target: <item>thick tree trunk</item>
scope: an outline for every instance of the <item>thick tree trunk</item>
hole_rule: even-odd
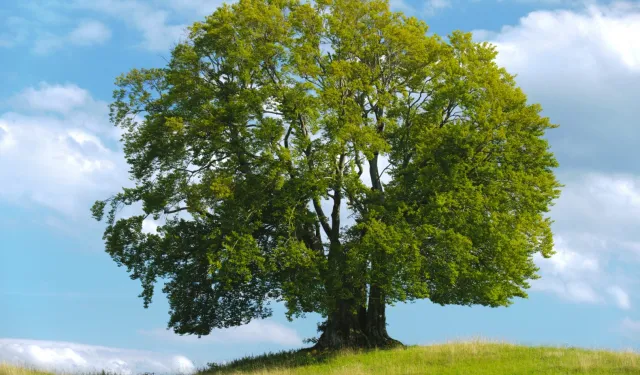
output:
[[[324,322],[321,328],[322,333],[314,348],[322,350],[337,350],[347,348],[365,348],[369,347],[368,339],[363,330],[360,324],[359,314],[353,311],[353,305],[348,301],[339,301],[337,310],[328,317],[327,321]]]
[[[369,295],[368,308],[362,307],[355,308],[354,301],[340,301],[336,312],[330,315],[321,327],[321,335],[313,349],[326,350],[336,350],[346,348],[389,348],[403,345],[402,343],[390,337],[387,332],[386,327],[385,303],[380,289],[372,285]]]
[[[369,346],[385,348],[397,346],[402,346],[402,343],[390,337],[387,332],[386,325],[386,313],[385,315],[386,306],[382,292],[377,286],[373,285],[372,284],[369,296],[365,333],[369,340]]]

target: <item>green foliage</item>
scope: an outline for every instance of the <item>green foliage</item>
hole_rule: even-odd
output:
[[[455,31],[446,42],[437,36],[428,36],[425,22],[390,11],[384,0],[321,0],[306,4],[297,0],[244,0],[223,7],[191,27],[188,40],[175,47],[168,65],[160,69],[135,69],[117,79],[110,120],[125,131],[122,139],[134,186],[94,205],[91,212],[98,221],[107,210],[105,240],[107,253],[142,283],[145,307],[152,299],[155,284],[162,279],[171,306],[169,326],[179,333],[206,335],[214,328],[238,325],[270,314],[269,302],[284,301],[289,319],[312,311],[327,316],[337,309],[338,301],[351,301],[350,307],[367,306],[367,291],[375,285],[375,297],[386,304],[424,298],[443,304],[506,306],[516,297],[526,297],[527,281],[537,277],[532,255],[552,256],[551,221],[545,215],[560,189],[552,170],[557,165],[543,134],[553,126],[517,87],[513,77],[495,64],[495,47],[473,42],[470,34]],[[156,235],[141,232],[144,218],[166,219]],[[116,218],[120,207],[140,204],[142,213],[129,218]],[[341,220],[345,204],[355,223],[349,227]]]

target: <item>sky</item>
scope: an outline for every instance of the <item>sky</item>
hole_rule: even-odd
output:
[[[139,285],[103,251],[102,226],[90,218],[89,208],[93,201],[107,197],[129,183],[118,132],[107,119],[115,77],[133,68],[164,67],[172,46],[184,36],[185,27],[211,13],[222,2],[207,0],[0,0],[0,360],[66,371],[100,368],[130,374],[142,371],[188,373],[211,362],[220,362],[247,355],[299,348],[304,338],[315,337],[318,315],[288,323],[281,306],[275,306],[273,318],[219,331],[201,339],[176,335],[165,329],[169,318],[166,298],[159,292],[148,309],[143,309]],[[432,32],[444,36],[457,29],[473,32],[475,40],[492,42],[499,50],[498,63],[517,76],[516,80],[532,103],[540,103],[549,119],[560,127],[547,133],[552,149],[560,164],[556,174],[565,187],[551,212],[557,254],[550,259],[535,258],[543,278],[533,282],[528,299],[518,299],[508,308],[441,306],[424,301],[390,307],[388,314],[389,333],[406,344],[428,344],[460,339],[479,338],[534,345],[541,344],[640,351],[640,128],[640,88],[640,3],[555,0],[433,0],[429,1],[393,0],[393,8],[426,20]],[[153,230],[154,222],[145,222],[147,230]]]

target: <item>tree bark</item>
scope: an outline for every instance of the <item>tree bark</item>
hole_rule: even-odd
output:
[[[365,286],[360,291],[362,300],[367,300],[367,306],[359,305],[356,298],[338,301],[335,310],[320,327],[321,335],[313,349],[322,350],[337,350],[345,348],[390,348],[404,345],[401,342],[390,337],[386,328],[386,304],[382,290],[373,284],[367,297]]]
[[[366,348],[370,347],[368,338],[361,327],[359,322],[358,315],[354,308],[352,301],[347,300],[343,300],[338,303],[337,308],[320,327],[322,333],[313,349],[326,350],[337,350],[347,348]]]
[[[369,340],[369,345],[373,347],[390,348],[388,347],[402,346],[402,343],[390,337],[387,332],[386,325],[386,305],[383,294],[381,289],[372,284],[369,296],[365,333]]]
[[[321,335],[313,349],[322,350],[337,350],[347,348],[390,348],[404,345],[400,342],[390,337],[387,332],[386,325],[385,304],[382,299],[382,294],[379,288],[372,286],[367,308],[361,307],[356,308],[354,300],[343,300],[339,302],[337,308],[320,327]]]

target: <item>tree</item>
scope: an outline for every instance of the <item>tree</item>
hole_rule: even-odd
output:
[[[233,5],[223,5],[204,21],[193,24],[187,40],[175,46],[166,68],[133,70],[117,79],[110,120],[124,130],[124,149],[135,186],[94,204],[91,212],[98,221],[106,211],[105,250],[141,284],[145,308],[151,302],[155,284],[162,279],[170,305],[169,327],[179,334],[207,335],[215,328],[234,326],[271,315],[270,302],[284,302],[289,320],[315,311],[325,317],[316,346],[322,348],[390,346],[398,343],[387,335],[385,309],[390,304],[428,298],[437,304],[508,306],[515,297],[527,298],[528,281],[538,277],[532,255],[552,256],[551,220],[545,215],[561,187],[552,173],[557,164],[543,135],[554,126],[515,84],[514,77],[495,64],[496,50],[490,44],[473,42],[469,33],[453,32],[447,42],[435,35],[429,36],[425,22],[391,11],[386,0],[317,0],[311,4],[293,0],[241,0]],[[156,233],[143,233],[142,222],[149,217],[166,220]],[[124,205],[141,205],[141,214],[126,218],[115,217]]]

